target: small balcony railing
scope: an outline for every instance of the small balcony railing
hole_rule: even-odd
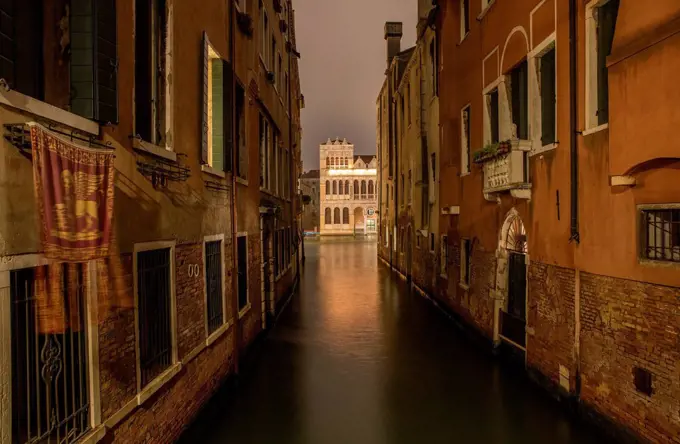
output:
[[[509,191],[516,198],[530,198],[531,185],[528,180],[528,153],[531,148],[531,142],[522,140],[512,140],[490,145],[475,154],[474,162],[482,166],[484,175],[483,190],[486,200],[496,201],[498,193]]]

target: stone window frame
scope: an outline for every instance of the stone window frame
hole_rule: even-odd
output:
[[[136,387],[135,405],[131,409],[142,404],[151,397],[161,388],[171,381],[181,371],[182,363],[179,358],[178,348],[177,319],[176,276],[176,240],[156,241],[140,243],[135,243],[133,249],[133,277],[134,299],[135,345]],[[169,249],[169,263],[170,313],[170,323],[172,354],[172,364],[164,371],[144,387],[141,386],[141,378],[139,317],[138,308],[139,304],[138,271],[138,253],[148,251],[158,250],[160,249]]]
[[[205,236],[202,243],[203,279],[203,286],[205,310],[206,315],[205,322],[205,334],[206,338],[205,342],[206,346],[210,346],[228,330],[234,322],[233,317],[229,318],[230,312],[227,302],[226,276],[225,269],[226,260],[225,241],[225,234],[217,234],[215,235]],[[206,250],[206,244],[212,242],[220,242],[221,246],[221,267],[222,289],[222,299],[223,321],[222,325],[215,330],[212,334],[209,333],[208,318],[208,303],[207,280],[207,261],[205,260]]]
[[[532,49],[527,56],[528,69],[529,131],[529,139],[532,144],[529,154],[531,156],[549,151],[558,147],[557,134],[557,127],[559,119],[558,112],[557,99],[555,105],[555,142],[546,145],[542,145],[542,101],[540,87],[540,59],[551,50],[555,50],[556,54],[555,61],[555,91],[557,95],[558,82],[557,77],[557,68],[558,64],[557,55],[557,37],[556,32],[554,32]]]
[[[472,133],[470,125],[471,117],[471,103],[467,103],[461,110],[460,119],[461,117],[461,122],[460,126],[461,132],[460,138],[461,144],[461,171],[460,176],[463,177],[471,174],[471,163],[472,151],[471,140],[468,140],[468,137],[466,133],[469,133],[471,139]],[[467,132],[464,120],[464,117],[466,110],[468,115]]]
[[[33,268],[54,263],[40,254],[21,254],[2,257],[0,264],[0,442],[12,442],[12,337],[11,300],[11,282],[10,275],[12,271],[28,268]],[[85,299],[87,338],[86,338],[88,365],[88,399],[90,408],[89,419],[91,430],[78,441],[84,443],[94,443],[102,439],[106,433],[106,429],[102,423],[99,360],[99,336],[97,274],[97,261],[87,261],[86,286],[87,290]]]
[[[467,37],[470,33],[471,25],[470,18],[471,20],[470,7],[471,5],[469,0],[460,0],[460,15],[459,32],[460,36],[459,43],[462,43]],[[467,1],[467,18],[465,15],[465,2]],[[467,19],[467,23],[468,31],[465,30],[465,22]],[[482,7],[484,10],[484,0],[482,0]]]

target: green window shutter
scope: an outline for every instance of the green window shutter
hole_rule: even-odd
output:
[[[71,5],[72,10],[70,27],[71,39],[71,62],[70,66],[72,95],[71,108],[73,112],[87,118],[103,122],[118,123],[117,71],[116,14],[115,0],[72,0]]]
[[[233,171],[233,154],[235,138],[234,135],[234,127],[233,123],[235,112],[235,104],[233,86],[234,74],[232,65],[226,61],[222,61],[223,67],[223,123],[224,145],[223,157],[224,159],[224,171]]]
[[[556,117],[555,64],[555,50],[554,48],[541,57],[540,62],[540,76],[541,98],[542,132],[542,144],[546,145],[554,143],[556,138],[555,131],[556,121]]]
[[[224,67],[222,59],[214,59],[210,61],[212,68],[212,118],[211,122],[212,128],[212,162],[211,167],[217,170],[222,171],[226,165],[225,160],[225,125],[226,121],[225,116],[225,102]]]
[[[209,124],[208,120],[209,80],[209,65],[210,61],[209,54],[209,40],[206,32],[204,32],[202,42],[203,53],[202,62],[202,98],[201,127],[201,164],[208,164],[208,147],[209,149],[208,132]]]
[[[608,100],[609,96],[608,91],[608,70],[606,64],[606,60],[611,52],[620,0],[612,0],[598,8],[597,12],[598,16],[597,45],[598,71],[598,109],[597,113],[598,119],[598,124],[602,125],[608,122],[609,117]]]

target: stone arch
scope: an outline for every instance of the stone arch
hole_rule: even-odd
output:
[[[331,214],[331,209],[329,208],[325,208],[324,215],[324,223],[325,225],[329,225],[332,223]]]
[[[361,183],[361,193],[362,195],[367,194],[367,185],[365,180],[362,180]]]
[[[346,180],[345,182],[344,193],[345,195],[349,195],[350,193],[350,184],[349,180]]]
[[[368,194],[370,195],[374,194],[374,184],[373,180],[369,180],[368,185]]]
[[[354,182],[354,187],[353,185],[354,191],[354,195],[356,195],[360,194],[359,191],[359,181],[355,179]]]
[[[354,220],[355,228],[359,226],[363,229],[365,222],[364,211],[363,207],[359,206],[356,206],[353,211],[354,216]]]
[[[326,180],[325,187],[326,195],[330,195],[331,193],[331,184],[329,180]]]
[[[337,182],[335,179],[332,184],[332,193],[333,195],[337,195]]]
[[[526,30],[521,26],[517,26],[510,31],[504,45],[501,57],[500,72],[504,73],[521,61],[522,59],[526,57],[530,50],[529,45],[529,39]]]
[[[350,222],[350,216],[349,209],[348,207],[344,207],[342,211],[342,223],[345,224],[349,224]]]
[[[527,254],[528,250],[526,230],[518,212],[513,207],[507,214],[501,230],[499,242],[499,248],[505,249],[507,251],[513,251]]]
[[[341,216],[340,209],[339,207],[335,207],[333,211],[333,224],[340,224],[341,222]]]

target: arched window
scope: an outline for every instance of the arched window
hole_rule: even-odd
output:
[[[349,180],[346,180],[345,182],[345,186],[344,193],[345,195],[349,195],[350,193],[350,185]]]
[[[354,180],[354,195],[358,195],[359,193],[359,182],[358,180]]]
[[[343,208],[343,224],[348,224],[350,223],[349,218],[349,209],[350,208],[347,207]]]
[[[332,184],[332,194],[335,195],[337,194],[337,181],[334,180]]]
[[[374,184],[372,180],[371,179],[368,183],[368,193],[369,195],[373,195],[374,193]]]
[[[330,166],[331,159],[328,157],[326,157],[326,167],[329,168]]]
[[[332,223],[331,216],[331,210],[330,208],[326,208],[324,214],[324,221],[326,225],[330,225]]]
[[[334,215],[333,213],[334,218],[333,223],[335,224],[339,224],[341,223],[340,212],[340,208],[335,207],[337,208],[334,209]]]
[[[330,167],[333,167],[334,165],[334,158],[332,157],[330,157]]]
[[[326,195],[330,195],[331,193],[331,186],[330,181],[327,180],[326,183],[325,187],[326,189]]]
[[[367,181],[363,180],[361,182],[361,194],[364,195],[365,195],[367,191],[366,182]]]

